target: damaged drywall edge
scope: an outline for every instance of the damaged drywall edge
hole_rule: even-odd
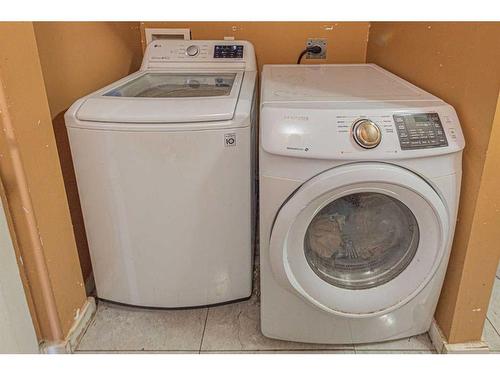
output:
[[[434,319],[428,332],[432,343],[436,350],[440,354],[470,354],[489,353],[489,348],[486,342],[482,341],[478,341],[461,343],[452,344],[448,343],[446,338],[435,320]]]
[[[69,342],[70,351],[74,352],[82,337],[92,320],[96,311],[96,303],[94,297],[88,297],[86,302],[84,306],[80,310],[79,308],[79,313],[75,315],[75,320],[67,336],[65,341]]]
[[[94,297],[88,297],[84,305],[75,311],[75,320],[64,341],[54,342],[43,342],[40,346],[40,352],[46,354],[69,354],[75,352],[76,349],[83,335],[92,321],[96,311],[96,303]]]

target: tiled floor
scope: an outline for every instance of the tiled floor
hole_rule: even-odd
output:
[[[423,335],[407,339],[379,344],[361,345],[320,345],[289,342],[266,338],[259,331],[259,308],[258,297],[254,295],[250,300],[222,306],[198,309],[180,310],[147,310],[125,307],[104,302],[99,302],[96,316],[84,335],[77,349],[78,353],[93,352],[165,352],[210,353],[216,352],[231,353],[267,353],[271,352],[288,353],[307,352],[330,353],[433,353],[433,347],[427,335]]]
[[[77,347],[76,353],[238,353],[434,353],[434,348],[427,334],[385,343],[357,345],[320,345],[291,342],[270,339],[263,336],[260,331],[259,298],[259,276],[256,271],[253,296],[246,301],[214,307],[182,310],[150,310],[123,306],[100,301],[94,318]],[[483,340],[487,342],[491,352],[500,353],[500,267],[499,265],[483,334]]]
[[[500,353],[500,266],[499,266],[496,277],[493,289],[484,329],[483,334],[483,340],[487,342],[491,352]]]
[[[75,352],[80,353],[131,353],[294,353],[434,353],[434,348],[427,334],[401,340],[377,344],[355,345],[318,345],[283,341],[266,338],[260,333],[259,296],[259,285],[256,281],[253,295],[249,300],[221,306],[197,309],[175,310],[148,310],[121,306],[100,301],[94,319],[85,333]]]

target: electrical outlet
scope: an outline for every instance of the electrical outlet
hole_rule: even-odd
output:
[[[309,47],[317,45],[321,47],[322,49],[321,53],[317,54],[307,53],[306,58],[309,59],[326,59],[327,47],[327,39],[325,38],[311,38],[307,39],[306,47]]]

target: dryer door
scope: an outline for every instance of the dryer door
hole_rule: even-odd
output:
[[[449,221],[447,211],[439,195],[426,181],[406,169],[383,163],[357,163],[332,169],[313,178],[300,187],[281,208],[275,220],[270,239],[270,260],[274,275],[281,284],[299,294],[309,302],[327,311],[346,316],[375,315],[386,313],[406,303],[420,291],[432,277],[444,256],[446,244],[449,237]]]

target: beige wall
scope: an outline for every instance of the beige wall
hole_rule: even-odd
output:
[[[139,22],[35,22],[34,26],[43,74],[52,118],[64,111],[77,99],[108,84],[113,82],[138,69],[142,58],[142,52],[140,43]]]
[[[2,95],[6,102],[0,101],[0,124],[4,131],[0,132],[0,173],[9,207],[18,248],[23,261],[19,261],[27,276],[25,287],[31,291],[27,294],[33,298],[35,323],[39,325],[39,339],[59,340],[64,337],[55,337],[48,322],[50,318],[50,309],[44,298],[46,290],[39,284],[40,266],[34,254],[39,252],[33,246],[30,235],[30,223],[27,218],[32,212],[36,221],[35,233],[37,232],[42,246],[43,258],[50,279],[51,293],[55,301],[57,320],[62,335],[67,334],[79,310],[86,300],[81,271],[76,248],[64,185],[59,162],[33,27],[31,23],[0,23],[0,76]],[[23,184],[15,167],[15,153],[17,149],[20,153],[23,171],[27,181]],[[20,193],[24,185],[28,188],[33,210],[28,210],[22,203]],[[8,138],[4,129],[12,125],[15,135],[14,139]]]
[[[483,223],[484,218],[478,214],[486,198],[493,207],[500,197],[488,194],[488,188],[480,195],[480,182],[486,183],[483,168],[488,150],[499,146],[497,138],[490,144],[490,137],[500,84],[500,23],[427,23],[389,22],[385,23],[373,22],[371,28],[366,61],[376,63],[445,100],[456,108],[467,141],[463,159],[463,179],[459,213],[453,249],[444,286],[436,314],[436,319],[451,343],[480,339],[499,249],[491,244],[500,242],[500,231],[490,230],[490,225],[500,225],[500,218],[497,212],[487,222]],[[487,232],[489,237],[481,242],[476,234]],[[484,224],[482,231],[477,227]]]
[[[139,27],[139,22],[35,22],[34,26],[38,48],[54,130],[70,208],[82,271],[85,279],[89,277],[92,271],[76,182],[63,116],[65,111],[75,100],[125,76],[139,68],[142,56]]]
[[[233,37],[238,40],[247,40],[253,43],[255,48],[259,69],[261,69],[263,64],[285,64],[296,63],[299,54],[305,47],[307,38],[327,38],[328,47],[326,60],[303,60],[304,63],[314,62],[319,63],[361,63],[365,62],[369,26],[369,22],[338,22],[326,21],[324,22],[141,22],[141,30],[147,27],[191,28],[191,39],[222,39],[226,37]]]

